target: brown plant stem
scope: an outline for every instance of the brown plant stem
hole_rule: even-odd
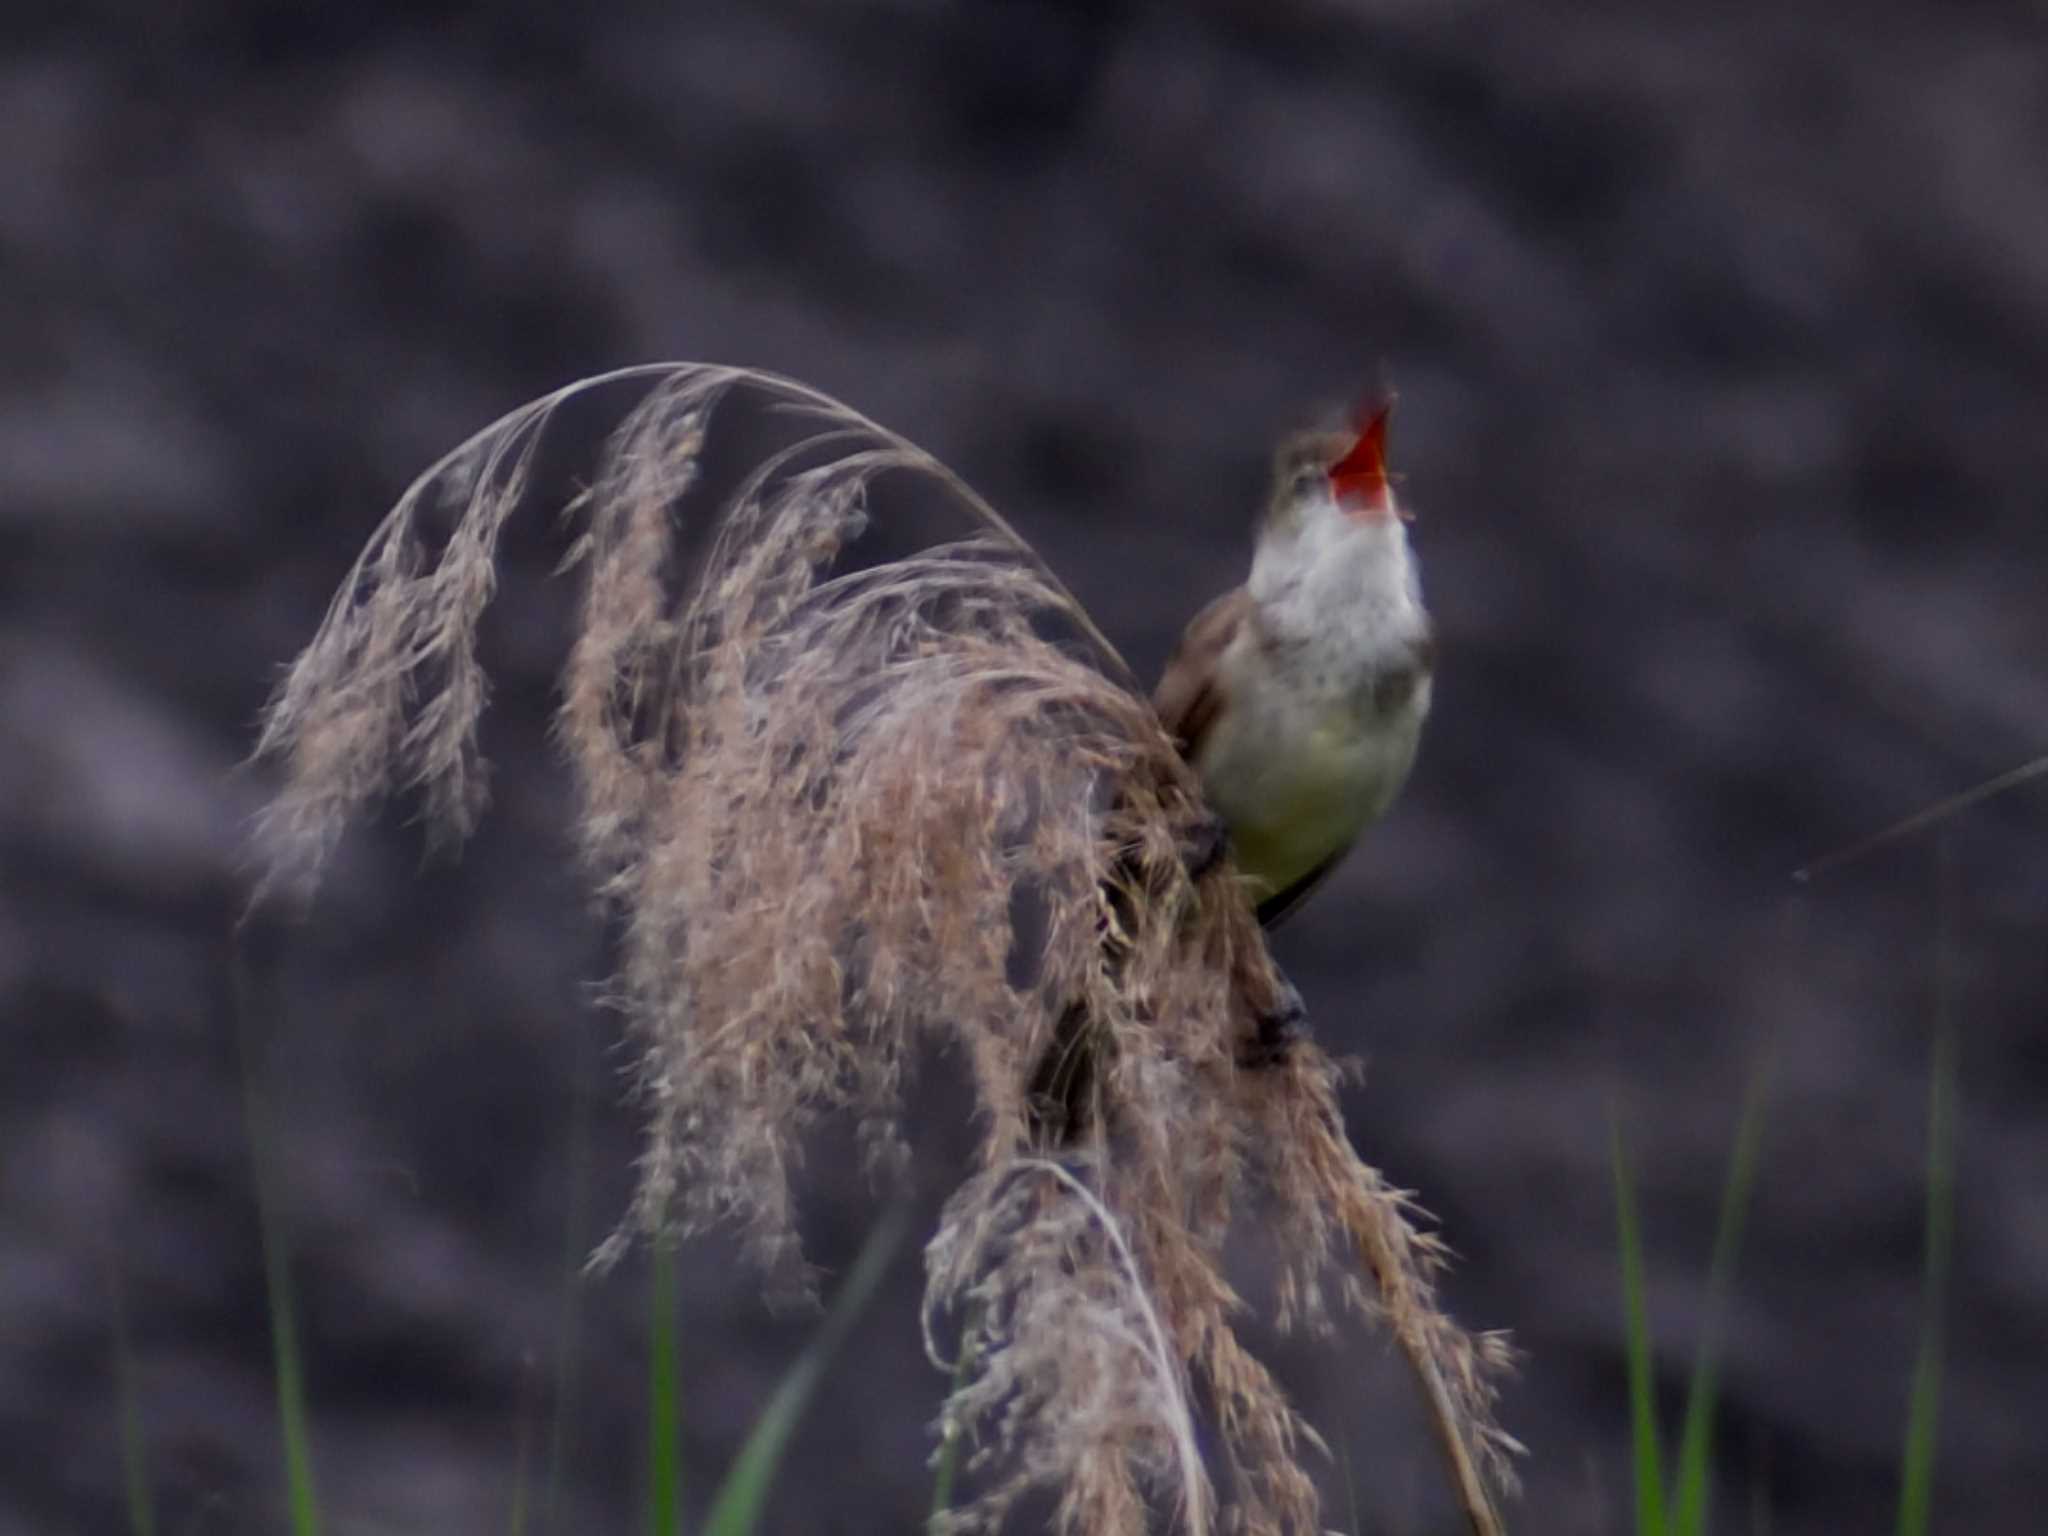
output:
[[[1397,1320],[1392,1331],[1413,1372],[1454,1493],[1474,1536],[1505,1536],[1505,1526],[1460,1428],[1461,1418],[1434,1354],[1412,1324]],[[1390,1250],[1386,1236],[1378,1223],[1369,1222],[1352,1226],[1359,1256],[1380,1290],[1390,1316],[1399,1320],[1418,1311],[1408,1278]]]

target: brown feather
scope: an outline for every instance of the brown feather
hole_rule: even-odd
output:
[[[1252,613],[1253,603],[1248,589],[1241,586],[1215,599],[1190,622],[1163,672],[1152,698],[1155,711],[1187,761],[1196,762],[1204,739],[1226,701],[1218,681],[1220,658]]]

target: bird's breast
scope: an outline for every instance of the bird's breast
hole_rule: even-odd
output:
[[[1386,809],[1412,767],[1429,698],[1429,674],[1417,667],[1363,674],[1354,669],[1293,668],[1253,662],[1230,667],[1230,704],[1219,717],[1196,763],[1212,808],[1227,822],[1239,867],[1269,891],[1281,891],[1346,847]]]

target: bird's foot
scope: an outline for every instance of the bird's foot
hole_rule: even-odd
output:
[[[1307,1011],[1299,992],[1284,976],[1279,979],[1280,990],[1272,1005],[1257,1017],[1253,1036],[1240,1053],[1239,1066],[1249,1069],[1274,1067],[1284,1062],[1294,1045],[1308,1035]]]
[[[1228,834],[1226,825],[1221,817],[1212,812],[1204,812],[1202,819],[1189,828],[1180,846],[1182,866],[1190,882],[1198,881],[1221,861],[1228,849]]]

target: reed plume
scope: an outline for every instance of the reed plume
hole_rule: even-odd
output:
[[[577,830],[593,889],[624,935],[614,987],[640,1051],[637,1084],[648,1122],[632,1209],[597,1257],[609,1262],[636,1233],[736,1223],[769,1283],[806,1286],[790,1177],[806,1131],[824,1113],[851,1113],[876,1159],[902,1155],[901,1084],[924,1049],[964,1063],[979,1147],[927,1249],[927,1328],[936,1355],[949,1320],[969,1361],[943,1414],[974,1445],[977,1497],[947,1518],[950,1530],[992,1529],[1027,1491],[1052,1497],[1063,1533],[1138,1533],[1168,1508],[1186,1529],[1308,1534],[1320,1529],[1306,1452],[1320,1444],[1234,1329],[1243,1306],[1221,1269],[1223,1239],[1240,1208],[1278,1233],[1283,1325],[1331,1326],[1330,1297],[1387,1326],[1415,1368],[1474,1530],[1491,1532],[1512,1446],[1491,1414],[1504,1343],[1460,1330],[1434,1300],[1441,1249],[1343,1134],[1332,1061],[1304,1040],[1273,1065],[1240,1066],[1246,1043],[1286,989],[1227,860],[1191,878],[1185,852],[1209,823],[1198,786],[1120,658],[1030,546],[946,467],[912,444],[808,386],[753,370],[673,363],[587,379],[511,413],[421,475],[377,530],[266,710],[257,754],[283,764],[283,784],[257,830],[263,892],[310,892],[348,819],[394,789],[418,792],[437,836],[466,838],[486,802],[476,731],[488,690],[476,650],[501,528],[527,496],[549,420],[567,400],[611,383],[642,389],[567,515],[583,606],[564,672],[556,732],[578,782]],[[699,484],[709,429],[748,400],[795,426],[727,495]],[[960,531],[900,557],[860,564],[856,547],[890,491],[919,488],[945,502]],[[1219,1496],[1196,1440],[1200,1422],[1228,1474]]]

